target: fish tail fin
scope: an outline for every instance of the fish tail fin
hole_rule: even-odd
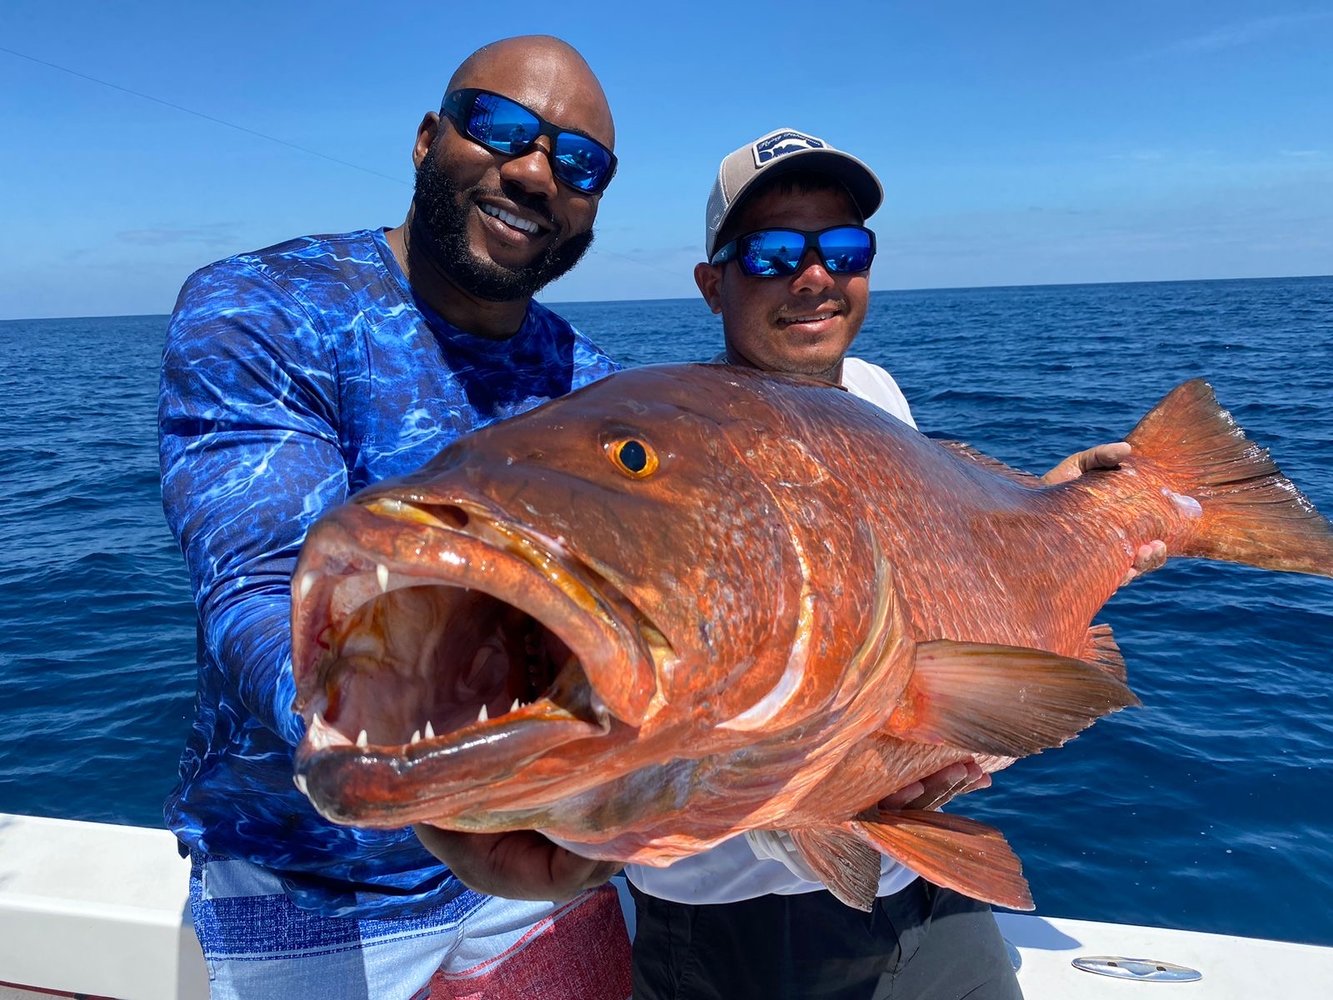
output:
[[[1032,897],[1019,860],[1000,832],[982,823],[953,814],[918,810],[872,811],[844,826],[870,846],[902,863],[930,882],[955,890],[975,899],[1017,910],[1034,910]]]
[[[1178,493],[1197,501],[1202,510],[1195,531],[1181,544],[1180,555],[1243,563],[1267,569],[1333,576],[1333,527],[1273,462],[1267,450],[1255,445],[1218,401],[1210,385],[1199,378],[1179,385],[1143,418],[1127,438],[1137,456],[1151,461],[1166,472]]]

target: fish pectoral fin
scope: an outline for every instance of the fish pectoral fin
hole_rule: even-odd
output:
[[[932,883],[953,889],[975,899],[1017,910],[1033,910],[1034,906],[1028,885],[1022,874],[1021,863],[1000,832],[984,824],[957,815],[921,810],[872,811],[873,818],[858,819],[844,825],[868,845],[902,863]]]
[[[1102,716],[1140,702],[1126,686],[1103,666],[1038,649],[937,639],[917,646],[912,677],[883,729],[890,735],[910,741],[951,746],[977,753],[1019,757],[1061,745]]]
[[[881,870],[880,851],[842,827],[807,827],[788,831],[806,864],[835,897],[850,907],[869,912],[877,896]]]

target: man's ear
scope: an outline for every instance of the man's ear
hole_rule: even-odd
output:
[[[440,123],[440,116],[435,112],[427,112],[419,125],[412,156],[414,167],[418,169],[426,157],[439,131]]]
[[[712,265],[701,262],[695,265],[694,276],[697,285],[704,299],[713,313],[721,314],[720,284],[722,273],[722,265]]]

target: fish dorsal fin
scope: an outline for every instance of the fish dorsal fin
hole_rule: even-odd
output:
[[[1017,910],[1030,910],[1034,908],[1028,885],[1022,874],[1021,863],[1000,832],[984,824],[952,814],[918,810],[872,811],[873,818],[854,820],[845,825],[866,843],[907,866],[930,882],[953,889],[973,898]]]
[[[869,912],[877,896],[881,870],[881,852],[842,827],[807,827],[788,831],[809,868],[839,900],[851,907]]]
[[[911,679],[883,729],[890,735],[909,741],[953,746],[976,753],[1020,757],[1062,744],[1102,716],[1139,702],[1132,692],[1102,666],[1038,649],[937,639],[917,646]]]
[[[953,453],[963,458],[1022,485],[1030,487],[1039,487],[1045,485],[1041,478],[1023,470],[1017,469],[962,442],[950,440],[936,440],[936,443]]]
[[[1085,647],[1081,658],[1088,662],[1101,667],[1122,683],[1127,682],[1127,671],[1125,661],[1117,643],[1114,638],[1109,624],[1094,624],[1088,629]]]

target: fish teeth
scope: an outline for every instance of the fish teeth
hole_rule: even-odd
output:
[[[426,739],[431,740],[435,739],[435,733],[431,722],[428,719],[425,725],[425,730],[424,730]]]
[[[489,717],[486,704],[483,703],[479,712],[477,720],[480,723],[487,722]]]
[[[337,734],[324,720],[321,714],[317,711],[313,716],[308,726],[307,738],[313,750],[323,750],[336,744],[334,738]]]
[[[312,750],[319,751],[333,747],[350,746],[352,741],[333,726],[326,722],[321,713],[316,710],[307,728],[307,738]]]
[[[307,779],[303,774],[294,774],[293,779],[295,784],[302,794],[308,794]]]
[[[519,710],[520,706],[520,700],[516,697],[513,702],[509,710],[511,712],[515,712]]]
[[[367,730],[361,729],[356,740],[356,746],[363,749],[368,748],[369,747]]]
[[[376,578],[382,592],[387,592],[389,588],[389,571],[386,565],[382,564],[377,564],[376,569]]]
[[[410,745],[420,742],[421,738],[421,730],[415,730],[412,735],[410,739]]]

